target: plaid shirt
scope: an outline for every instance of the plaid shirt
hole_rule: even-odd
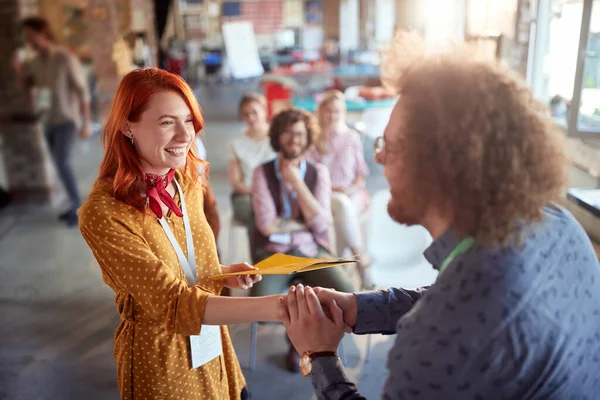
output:
[[[314,147],[309,150],[306,155],[306,159],[315,163],[320,163],[326,166],[329,170],[331,182],[333,188],[338,187],[346,190],[352,187],[359,177],[367,178],[369,170],[364,158],[362,143],[359,134],[350,128],[344,130],[331,132],[327,138],[325,145],[326,154],[322,154]],[[348,193],[354,203],[361,211],[367,208],[370,203],[370,199],[364,183],[351,193]]]

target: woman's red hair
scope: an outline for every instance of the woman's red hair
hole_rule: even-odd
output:
[[[134,147],[129,140],[120,130],[127,121],[137,122],[145,109],[152,95],[165,91],[172,91],[181,95],[189,108],[192,116],[196,135],[204,128],[204,122],[200,107],[191,88],[183,79],[176,75],[157,68],[150,68],[131,71],[123,78],[116,93],[104,130],[102,139],[105,150],[105,154],[100,167],[99,179],[111,181],[115,198],[144,211],[146,200],[142,193],[145,186],[144,173],[138,156]],[[186,166],[180,171],[187,183],[195,183],[200,179],[199,163],[204,164],[204,170],[208,172],[208,164],[196,156],[194,144],[187,154]]]

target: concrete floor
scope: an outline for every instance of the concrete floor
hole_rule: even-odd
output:
[[[58,222],[55,216],[60,210],[58,206],[33,209],[25,209],[13,206],[0,212],[0,399],[117,399],[115,364],[113,358],[113,335],[119,321],[113,301],[113,292],[104,285],[96,263],[77,229],[68,229]],[[206,143],[212,168],[212,181],[217,198],[223,227],[219,243],[222,252],[241,260],[248,259],[244,235],[237,235],[237,249],[230,249],[227,241],[230,210],[228,198],[229,192],[225,171],[227,142],[241,131],[241,125],[235,121],[237,101],[244,90],[256,90],[256,81],[239,84],[198,88],[198,97],[206,118]],[[253,373],[243,368],[254,399],[307,399],[313,397],[310,381],[284,370],[286,346],[283,327],[277,324],[260,325],[257,366]],[[379,336],[373,338],[371,360],[365,364],[366,337],[347,336],[344,342],[347,356],[348,372],[368,398],[377,398],[386,376],[385,361],[391,338]],[[74,164],[82,193],[87,193],[95,179],[102,152],[98,137],[90,141],[77,143]],[[250,341],[250,325],[231,326],[234,343],[242,366],[247,367]],[[370,191],[386,186],[380,170],[371,163],[373,174],[368,183]],[[365,146],[368,156],[371,147]]]

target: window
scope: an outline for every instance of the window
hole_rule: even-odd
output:
[[[600,135],[600,0],[585,0],[581,28],[581,38],[579,44],[579,55],[577,61],[577,67],[574,93],[569,121],[569,134],[579,136]]]
[[[567,129],[569,136],[600,136],[600,0],[537,0],[535,5],[536,17],[532,23],[531,34],[536,40],[530,50],[528,68],[528,81],[532,87],[535,96],[550,107],[553,117]]]

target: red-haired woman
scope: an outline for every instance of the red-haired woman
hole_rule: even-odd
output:
[[[247,396],[246,385],[226,327],[222,325],[255,321],[277,321],[275,296],[256,298],[220,297],[222,287],[245,288],[260,280],[259,276],[214,281],[208,278],[215,274],[252,269],[248,264],[220,265],[213,236],[203,211],[203,186],[200,179],[198,163],[193,144],[196,136],[204,126],[199,106],[189,86],[180,77],[158,69],[134,70],[124,77],[118,89],[103,135],[105,155],[100,168],[100,175],[80,213],[80,229],[100,266],[105,283],[115,291],[117,307],[122,321],[115,334],[115,357],[118,369],[118,385],[122,398],[201,399],[243,399]]]

